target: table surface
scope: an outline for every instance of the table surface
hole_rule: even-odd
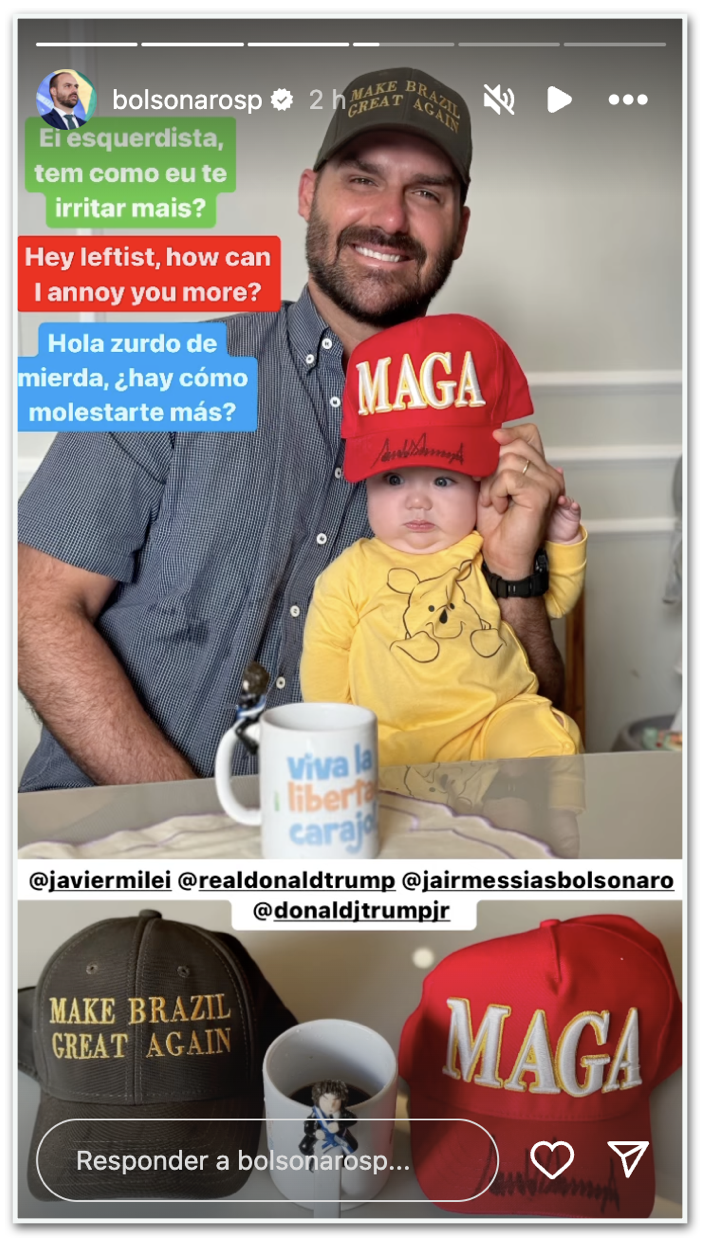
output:
[[[600,859],[616,858],[675,859],[682,857],[682,755],[668,752],[627,752],[559,758],[543,758],[382,769],[380,782],[388,791],[431,803],[448,805],[456,815],[482,814],[501,829],[523,833],[548,844],[555,856],[563,858]],[[25,793],[18,797],[18,846],[49,840],[77,844],[89,842],[120,830],[145,828],[175,817],[221,813],[213,779]],[[233,780],[242,802],[257,804],[257,778],[251,776]],[[453,858],[452,839],[449,833],[445,856]]]

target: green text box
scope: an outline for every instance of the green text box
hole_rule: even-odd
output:
[[[80,129],[64,132],[53,128],[37,117],[25,122],[25,189],[46,195],[46,226],[54,228],[174,228],[215,227],[217,220],[217,195],[235,192],[236,119],[228,118],[185,119],[159,122],[141,118],[96,118]]]

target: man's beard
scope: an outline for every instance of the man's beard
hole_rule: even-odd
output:
[[[449,276],[454,260],[455,240],[440,254],[431,268],[421,279],[421,268],[427,257],[427,252],[419,241],[405,233],[386,234],[379,229],[353,226],[343,229],[338,238],[334,259],[327,258],[330,248],[330,229],[320,216],[314,199],[305,243],[309,271],[319,288],[342,310],[356,321],[383,329],[425,314],[432,299],[440,290]],[[376,269],[353,274],[346,270],[340,259],[345,248],[352,243],[372,248],[382,246],[390,247],[409,257],[416,265],[416,277],[411,283],[396,285],[391,271]],[[389,293],[373,306],[365,303],[364,289],[371,287],[379,289],[387,288]]]

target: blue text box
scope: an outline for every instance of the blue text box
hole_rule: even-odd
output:
[[[226,323],[79,324],[40,324],[39,345],[37,357],[18,359],[18,431],[130,431],[227,432],[254,431],[257,427],[257,359],[250,357],[232,357],[226,352]]]

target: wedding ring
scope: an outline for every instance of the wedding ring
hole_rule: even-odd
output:
[[[522,471],[522,476],[526,474],[528,469],[531,462],[532,461],[528,460],[525,465]]]

